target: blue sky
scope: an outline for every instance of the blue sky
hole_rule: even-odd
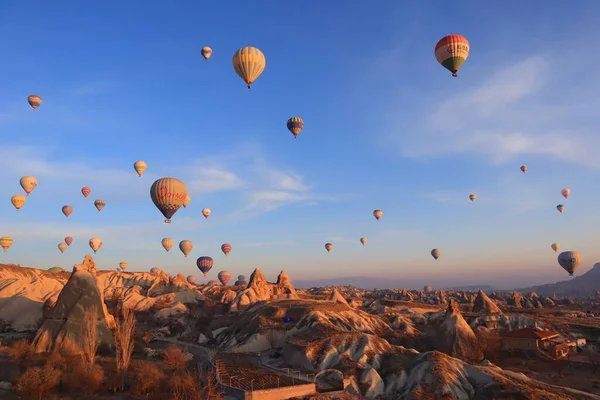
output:
[[[593,17],[600,11],[600,4],[590,1],[568,6],[553,0],[541,7],[516,1],[484,5],[475,1],[410,5],[400,2],[372,4],[327,2],[264,2],[235,6],[184,1],[171,8],[158,1],[105,2],[101,4],[34,1],[0,5],[0,40],[2,88],[0,92],[0,165],[2,169],[0,235],[11,235],[16,242],[0,261],[45,268],[54,264],[69,268],[89,252],[88,239],[101,236],[105,244],[95,257],[100,268],[113,269],[124,259],[134,271],[158,266],[171,273],[198,274],[194,259],[205,254],[215,258],[215,266],[208,277],[214,279],[219,269],[247,275],[258,266],[272,281],[282,268],[294,279],[342,276],[405,277],[407,286],[493,283],[505,287],[552,282],[567,278],[549,244],[580,252],[584,261],[577,274],[587,271],[600,257],[596,243],[600,213],[597,204],[600,163],[597,115],[600,56],[594,45],[600,31]],[[193,201],[167,224],[149,199],[149,188],[154,179],[170,175],[185,181]],[[432,51],[439,38],[451,33],[464,34],[472,44],[469,58],[455,79],[436,61]],[[233,53],[242,46],[256,46],[264,52],[268,64],[250,91],[230,66]],[[21,191],[19,177],[34,174],[40,184],[17,213],[8,200]],[[192,240],[196,246],[186,260],[176,247],[167,254],[159,243],[163,237]],[[285,121],[296,114],[303,118],[306,126],[295,141]],[[45,102],[33,112],[25,100],[32,92],[41,95]],[[139,179],[131,167],[138,158],[148,162],[148,171]],[[56,247],[69,234],[75,241],[63,255]],[[199,51],[206,44],[214,49],[212,58],[205,62]],[[106,207],[100,214],[93,206],[94,199],[106,199]],[[218,249],[226,241],[234,246],[228,258]],[[65,203],[75,207],[67,220],[60,211]],[[377,207],[385,213],[379,223],[370,214]],[[428,253],[436,246],[443,252],[436,262]],[[564,186],[573,190],[567,201],[559,193]],[[92,194],[84,200],[80,187],[91,186]],[[214,212],[207,221],[200,214],[206,206]],[[560,202],[567,206],[563,215],[554,209]],[[526,176],[518,170],[523,163],[530,166]],[[467,200],[470,192],[479,196],[475,204]],[[335,246],[330,254],[323,247],[328,241]],[[358,243],[361,236],[369,238],[366,247]]]

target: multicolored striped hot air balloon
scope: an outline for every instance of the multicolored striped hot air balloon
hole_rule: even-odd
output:
[[[331,243],[327,243],[326,242],[325,247],[328,252],[330,252],[332,248],[332,244]]]
[[[222,243],[221,249],[223,253],[227,256],[229,256],[228,255],[232,249],[232,248],[231,244],[227,243],[223,244]]]
[[[294,116],[296,117],[291,117],[287,122],[287,127],[288,129],[294,136],[296,138],[303,128],[304,124],[304,123],[301,117],[298,117]]]
[[[141,177],[144,172],[147,168],[147,164],[143,161],[141,160],[139,160],[134,163],[134,169],[138,174],[139,177]]]
[[[34,110],[41,105],[43,101],[41,97],[37,95],[33,94],[29,96],[28,97],[28,102],[32,108]]]
[[[68,247],[69,246],[65,243],[60,243],[59,242],[58,247],[62,254],[63,252],[64,254],[64,252]]]
[[[72,237],[68,236],[64,238],[64,240],[68,247],[69,246],[70,246],[73,240]]]
[[[218,278],[222,285],[225,286],[227,285],[230,280],[231,276],[231,274],[227,271],[220,271],[218,274]]]
[[[197,259],[197,266],[204,276],[208,275],[207,274],[213,266],[213,260],[211,257],[207,256],[202,256]]]
[[[182,240],[179,244],[179,248],[185,256],[186,258],[193,248],[193,243],[189,240]]]
[[[64,215],[68,218],[71,213],[72,213],[73,209],[73,207],[69,205],[66,205],[62,207],[62,211]]]
[[[5,252],[10,248],[13,243],[14,242],[12,238],[8,236],[3,236],[5,237],[0,238],[0,247],[2,247],[4,252]]]
[[[436,249],[432,249],[431,252],[432,257],[437,260],[440,257],[441,253],[440,249],[434,248]]]
[[[38,183],[37,179],[33,176],[23,176],[20,180],[20,184],[28,196],[31,192],[32,191],[37,187]]]
[[[202,56],[207,60],[211,57],[213,52],[211,48],[207,46],[206,46],[202,48],[201,51]]]
[[[464,36],[456,34],[451,34],[441,39],[435,46],[435,57],[440,64],[451,72],[453,77],[457,77],[457,73],[468,57],[470,49],[469,41]]]
[[[91,192],[91,189],[88,187],[83,187],[81,190],[82,193],[85,198],[87,198]]]
[[[101,248],[103,243],[101,239],[99,238],[93,238],[89,240],[89,245],[95,253]]]
[[[185,184],[181,181],[175,178],[161,178],[154,182],[150,190],[151,199],[155,205],[164,216],[166,218],[165,223],[171,223],[170,219],[182,205],[187,195],[187,190]]]
[[[106,203],[104,200],[102,200],[98,199],[100,200],[95,200],[94,204],[96,208],[97,208],[99,212],[105,207]]]
[[[249,89],[251,88],[251,84],[261,75],[265,68],[266,64],[266,59],[263,53],[258,49],[254,47],[243,47],[236,51],[232,60],[232,64],[235,71],[246,83]]]
[[[11,197],[11,202],[18,212],[26,203],[26,197],[21,195],[15,195]]]
[[[163,247],[168,253],[174,244],[174,240],[171,238],[163,238],[161,241],[161,243]]]

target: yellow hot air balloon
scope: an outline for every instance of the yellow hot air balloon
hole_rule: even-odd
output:
[[[3,236],[5,237],[0,238],[0,245],[3,249],[5,253],[9,248],[10,248],[13,243],[13,239],[12,238],[8,236]]]
[[[42,99],[40,96],[33,94],[29,96],[28,97],[28,101],[33,110],[35,110],[38,106],[42,104]]]
[[[179,247],[186,258],[193,248],[193,243],[189,240],[183,240],[179,243]]]
[[[95,253],[101,248],[103,243],[101,239],[99,238],[93,238],[89,240],[89,245]]]
[[[33,176],[23,176],[20,180],[20,184],[25,191],[28,196],[36,187],[37,187],[38,183],[37,179]]]
[[[66,205],[62,207],[62,211],[65,216],[68,217],[72,212],[73,211],[73,207],[69,205]]]
[[[471,194],[470,193],[469,198],[473,203],[475,201],[477,197],[476,196],[475,194]]]
[[[205,208],[202,210],[202,214],[203,214],[205,218],[208,218],[211,214],[211,210],[209,208]]]
[[[186,197],[183,203],[183,207],[186,208],[188,204],[189,204],[191,200],[190,196],[186,196]]]
[[[64,254],[64,252],[68,247],[69,246],[65,243],[60,243],[59,242],[58,247],[62,254],[63,252]]]
[[[377,209],[373,211],[373,216],[377,219],[375,220],[379,221],[383,214],[381,210]]]
[[[147,169],[147,165],[144,161],[140,160],[139,160],[134,163],[134,168],[137,173],[140,178],[144,172]]]
[[[202,56],[207,60],[212,56],[212,52],[213,52],[211,48],[207,46],[206,46],[202,48],[201,51]]]
[[[171,223],[170,219],[183,204],[187,195],[187,190],[185,184],[181,181],[175,178],[161,178],[154,182],[150,190],[151,199],[156,206],[166,218],[165,223]]]
[[[466,60],[469,54],[470,49],[470,45],[468,41],[464,36],[456,34],[451,34],[441,39],[435,46],[435,57],[440,64],[451,72],[453,77],[457,77],[457,72]]]
[[[105,207],[106,202],[103,200],[102,200],[98,199],[100,200],[95,200],[94,204],[96,208],[97,208],[99,212]]]
[[[174,240],[171,238],[163,238],[161,242],[161,243],[163,247],[168,253],[174,244]]]
[[[128,263],[124,261],[121,261],[119,264],[119,266],[123,271],[127,269],[128,265]]]
[[[250,89],[252,83],[261,75],[265,68],[266,64],[266,59],[263,53],[258,49],[254,47],[243,47],[236,51],[233,57],[232,63],[235,71],[247,84],[248,88]]]
[[[556,253],[560,248],[560,244],[556,243],[553,243],[551,246],[551,247]]]
[[[25,205],[26,201],[26,197],[22,195],[15,195],[11,197],[11,202],[13,205],[17,210],[17,211]]]
[[[361,239],[360,237],[360,241],[363,245],[367,242],[367,238],[363,237]]]
[[[331,248],[332,250],[332,245],[331,243],[327,243],[326,242],[325,247],[328,252],[330,252]]]

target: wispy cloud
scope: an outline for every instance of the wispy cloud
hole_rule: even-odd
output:
[[[111,89],[112,85],[109,81],[103,80],[98,80],[100,81],[95,81],[82,84],[74,88],[71,92],[74,95],[78,96],[82,96],[98,94],[107,92]]]

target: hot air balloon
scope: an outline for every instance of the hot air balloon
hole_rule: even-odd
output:
[[[261,75],[265,68],[266,64],[266,60],[264,54],[258,49],[254,47],[243,47],[236,51],[233,57],[232,63],[235,71],[247,84],[249,90],[252,83]]]
[[[433,258],[437,260],[440,257],[441,253],[440,249],[435,248],[431,250],[431,254]]]
[[[95,253],[101,248],[103,243],[101,239],[99,238],[93,238],[89,240],[89,245]]]
[[[119,266],[123,271],[126,270],[128,266],[128,262],[122,261],[119,264]]]
[[[558,262],[562,268],[568,272],[571,277],[574,273],[578,267],[581,263],[581,256],[576,252],[572,251],[568,251],[559,254],[558,258]]]
[[[65,272],[65,270],[63,268],[56,266],[48,269],[47,271],[51,273],[58,273]]]
[[[190,196],[186,196],[186,198],[185,198],[183,203],[183,207],[186,208],[188,204],[189,204],[191,200]]]
[[[471,194],[470,193],[469,198],[473,203],[475,201],[477,197],[476,196],[475,194]]]
[[[383,214],[381,210],[377,209],[373,211],[373,216],[377,219],[375,220],[379,221]]]
[[[141,160],[139,160],[134,163],[134,169],[138,174],[139,177],[141,177],[144,172],[147,168],[147,164],[143,161]]]
[[[520,168],[520,170],[524,173],[526,173],[528,169],[526,165],[522,165]]]
[[[363,237],[361,239],[360,237],[360,241],[364,246],[367,241],[367,238]]]
[[[29,96],[28,97],[28,101],[33,110],[34,110],[41,105],[43,101],[41,97],[37,95],[33,94]]]
[[[170,178],[161,178],[154,182],[150,190],[151,199],[155,205],[166,218],[165,223],[171,223],[170,219],[182,205],[187,195],[187,190],[185,184],[176,178]]]
[[[221,247],[222,252],[227,256],[229,254],[232,249],[232,248],[231,244],[227,243],[224,243]]]
[[[561,204],[560,204],[556,206],[557,209],[561,214],[565,208],[565,206]]]
[[[65,216],[68,217],[72,212],[73,211],[73,207],[69,205],[66,205],[62,207],[62,211]]]
[[[168,253],[174,244],[174,240],[171,238],[163,238],[161,242],[161,243],[163,247]]]
[[[227,271],[220,271],[218,274],[218,278],[224,287],[225,286],[227,285],[231,277],[231,274]]]
[[[331,248],[332,250],[332,245],[331,243],[327,243],[326,242],[325,247],[328,252],[330,252]]]
[[[193,284],[197,283],[196,282],[196,277],[192,275],[188,275],[186,279],[187,279],[188,283]]]
[[[1,238],[0,239],[0,245],[3,249],[4,253],[5,252],[10,248],[13,243],[13,239],[11,237],[5,236]]]
[[[210,47],[206,46],[202,48],[201,51],[202,56],[207,60],[211,57],[212,53],[212,49]]]
[[[68,236],[64,238],[64,240],[68,247],[69,246],[70,246],[73,240],[72,237]]]
[[[556,253],[560,248],[560,244],[556,243],[553,243],[551,246],[551,247]]]
[[[219,285],[219,282],[215,280],[211,280],[207,282],[207,285],[211,286],[212,284],[212,286],[217,285]]]
[[[209,208],[205,208],[202,210],[202,214],[203,214],[205,218],[208,218],[211,214],[211,210]]]
[[[65,243],[60,243],[59,242],[58,247],[62,254],[63,252],[64,254],[64,252],[68,247],[69,246]]]
[[[88,187],[83,187],[81,190],[82,194],[87,198],[91,192],[91,189]]]
[[[236,286],[247,286],[247,282],[245,280],[245,276],[243,275],[239,275],[236,282],[233,284]]]
[[[28,196],[36,187],[37,187],[38,183],[37,179],[33,176],[23,176],[20,180],[20,184],[25,191]]]
[[[288,129],[294,136],[296,138],[303,128],[304,124],[304,123],[301,117],[291,117],[287,122],[287,127]]]
[[[94,204],[96,208],[97,208],[99,212],[104,208],[106,203],[105,202],[104,200],[95,200]]]
[[[441,39],[435,46],[435,57],[440,64],[451,72],[453,77],[457,77],[457,73],[467,58],[470,50],[470,46],[468,41],[464,36],[456,34],[451,34]]]
[[[197,266],[204,276],[206,276],[206,275],[213,266],[213,259],[210,257],[206,256],[202,256],[197,259]]]
[[[193,243],[189,240],[182,240],[179,244],[179,248],[184,255],[186,258],[193,248]]]
[[[570,189],[566,188],[565,188],[561,190],[561,194],[567,199],[569,196],[571,192]]]
[[[26,201],[26,197],[21,195],[15,195],[11,197],[11,202],[16,209],[17,211],[25,205]]]
[[[152,267],[150,271],[150,273],[155,274],[156,274],[160,273],[160,269],[156,267]]]

